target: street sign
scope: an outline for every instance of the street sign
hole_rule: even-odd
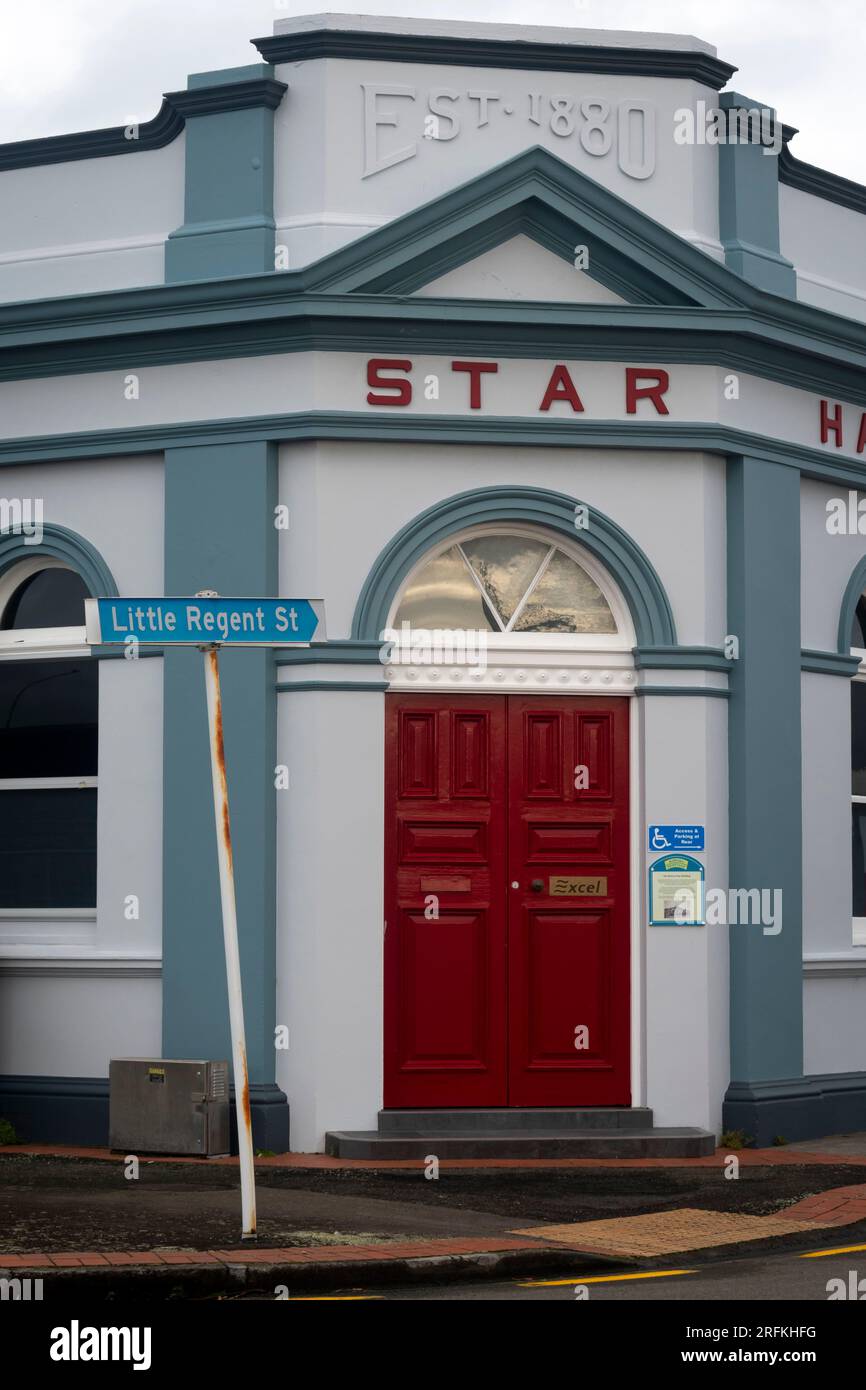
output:
[[[324,605],[321,600],[291,599],[224,599],[210,588],[188,598],[98,598],[85,600],[86,638],[89,645],[130,644],[127,654],[137,655],[137,644],[198,647],[203,652],[216,838],[238,1134],[243,1240],[256,1239],[256,1203],[254,1158],[240,960],[219,667],[219,646],[308,646],[314,635],[325,641]]]
[[[145,644],[202,646],[216,643],[240,646],[290,646],[309,645],[315,635],[321,642],[325,637],[323,604],[321,600],[295,599],[229,599],[196,596],[188,598],[102,598],[85,600],[87,642],[91,644],[125,643],[132,638]]]
[[[660,825],[650,824],[648,832],[648,846],[651,852],[659,852],[668,850],[689,851],[703,851],[705,847],[705,834],[703,825]]]

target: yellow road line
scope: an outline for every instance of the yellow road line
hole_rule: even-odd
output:
[[[866,1250],[866,1244],[860,1244],[843,1247],[840,1247],[802,1254],[797,1258],[819,1258],[847,1253],[857,1252]]]
[[[606,1276],[592,1276],[588,1277],[576,1276],[565,1279],[524,1282],[517,1283],[519,1287],[529,1288],[534,1287],[572,1286],[578,1284],[602,1283],[681,1276],[698,1272],[692,1269],[674,1269],[674,1270],[646,1272]]]

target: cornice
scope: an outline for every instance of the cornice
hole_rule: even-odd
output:
[[[451,354],[458,339],[462,356],[717,365],[866,407],[866,325],[777,299],[765,313],[692,307],[579,305],[351,295],[310,295],[295,293],[275,275],[122,291],[84,298],[9,305],[0,310],[0,381],[60,376],[179,363],[308,351]]]
[[[147,122],[73,133],[0,145],[0,172],[20,168],[150,151],[165,147],[181,133],[188,117],[255,107],[276,109],[287,89],[286,84],[269,77],[165,93],[157,116]]]
[[[165,99],[184,118],[255,107],[262,107],[273,110],[277,108],[288,88],[286,84],[269,77],[183,90],[165,93]]]
[[[267,63],[293,63],[324,58],[479,67],[690,79],[717,90],[727,83],[737,68],[704,51],[570,44],[438,34],[406,34],[344,30],[325,28],[274,35],[251,40]]]
[[[175,139],[184,128],[185,120],[167,98],[163,98],[160,109],[155,117],[134,127],[130,125],[105,128],[9,143],[0,145],[0,172],[20,168],[135,153],[162,148]],[[135,139],[128,136],[126,131],[136,129]]]
[[[791,153],[786,140],[778,156],[778,172],[779,182],[809,194],[837,204],[859,213],[866,214],[866,186],[798,159]]]
[[[709,452],[729,456],[745,456],[799,470],[804,476],[839,485],[866,486],[866,463],[840,459],[825,451],[711,423],[542,420],[529,417],[501,417],[397,415],[385,412],[308,411],[282,415],[255,416],[0,440],[0,466],[35,462],[46,463],[160,452],[166,449],[243,442],[296,442],[322,440],[600,449],[671,450],[693,453]]]

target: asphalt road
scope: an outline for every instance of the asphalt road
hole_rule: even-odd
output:
[[[773,1301],[829,1301],[828,1280],[842,1279],[850,1296],[851,1271],[864,1281],[859,1293],[861,1302],[866,1300],[866,1245],[844,1254],[805,1258],[800,1254],[778,1254],[757,1258],[734,1258],[705,1265],[689,1264],[687,1259],[673,1262],[663,1271],[653,1271],[653,1277],[599,1276],[596,1272],[582,1280],[579,1262],[575,1263],[574,1278],[549,1282],[525,1278],[499,1282],[476,1281],[448,1284],[349,1289],[328,1295],[328,1299],[363,1298],[392,1301],[576,1301],[576,1286],[586,1287],[589,1301],[613,1302],[656,1301],[760,1302]],[[815,1252],[840,1247],[814,1246]],[[695,1272],[675,1274],[674,1270],[691,1270]],[[293,1303],[303,1296],[292,1294]]]

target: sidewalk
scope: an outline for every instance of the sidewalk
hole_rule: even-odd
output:
[[[38,1277],[58,1300],[70,1293],[127,1298],[201,1297],[292,1290],[562,1272],[566,1276],[652,1267],[673,1257],[713,1259],[716,1251],[814,1247],[821,1231],[854,1226],[837,1244],[866,1241],[866,1136],[853,1134],[799,1148],[739,1151],[740,1181],[725,1177],[726,1152],[691,1160],[442,1161],[439,1182],[427,1182],[418,1161],[375,1163],[297,1154],[258,1159],[259,1241],[240,1245],[237,1161],[141,1157],[138,1181],[125,1180],[123,1156],[105,1150],[33,1145],[0,1148],[0,1278]]]

